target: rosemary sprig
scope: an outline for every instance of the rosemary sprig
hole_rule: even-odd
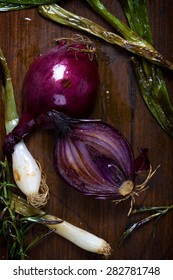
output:
[[[27,257],[27,253],[29,249],[30,249],[39,241],[46,235],[50,233],[42,234],[38,235],[27,245],[25,241],[26,234],[32,227],[36,223],[44,223],[44,220],[38,216],[32,217],[28,216],[24,219],[15,211],[15,207],[11,205],[12,201],[12,197],[14,196],[14,189],[16,189],[16,185],[10,182],[10,175],[8,163],[6,158],[4,162],[0,161],[0,219],[0,235],[3,235],[5,241],[7,246],[8,252],[8,259],[23,259]]]
[[[173,209],[173,204],[172,204],[168,206],[144,206],[137,209],[137,208],[132,211],[131,214],[134,214],[148,212],[153,212],[150,215],[134,223],[130,226],[127,229],[122,235],[120,239],[120,243],[121,242],[129,236],[133,231],[138,229],[141,226],[153,220],[154,219],[156,219],[156,222],[154,223],[158,222],[159,219],[169,211]]]

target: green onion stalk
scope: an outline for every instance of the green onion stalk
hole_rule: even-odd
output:
[[[173,137],[173,109],[162,73],[159,67],[150,62],[143,58],[140,58],[134,55],[131,59],[133,63],[138,84],[141,93],[150,111],[163,129],[165,130],[167,134]],[[130,28],[109,12],[100,0],[85,0],[90,4],[92,8],[96,11],[103,17],[126,39],[135,42],[139,43],[142,37],[141,44],[153,45],[153,40],[152,33],[148,16],[147,5],[145,0],[122,0],[121,3],[129,24]]]
[[[14,92],[12,82],[10,71],[7,64],[6,60],[1,49],[0,50],[0,67],[1,73],[0,71],[0,76],[2,83],[2,98],[4,106],[5,122],[6,133],[7,133],[11,132],[14,127],[18,124],[19,119],[18,114],[16,108],[15,100],[14,96]]]
[[[173,108],[171,104],[165,83],[163,79],[161,70],[155,64],[172,69],[172,63],[168,62],[161,54],[156,51],[152,45],[153,43],[152,36],[147,14],[147,10],[145,1],[131,1],[131,5],[135,6],[137,11],[135,15],[130,13],[127,5],[127,1],[122,2],[124,11],[125,11],[131,28],[127,26],[115,16],[109,12],[103,4],[98,0],[86,0],[88,4],[109,22],[122,36],[122,37],[114,33],[108,31],[104,28],[90,20],[70,12],[62,8],[56,4],[38,6],[38,10],[41,15],[53,21],[79,30],[87,32],[97,37],[102,39],[111,44],[115,44],[125,49],[134,54],[134,55],[131,59],[134,65],[136,76],[141,93],[149,109],[159,124],[166,132],[169,136],[173,137]],[[144,39],[142,38],[145,33]]]
[[[141,39],[143,43],[142,44],[140,40],[136,41],[132,40],[127,40],[116,34],[108,31],[104,28],[92,21],[84,17],[79,16],[75,14],[64,9],[55,3],[50,5],[40,5],[38,8],[39,13],[45,17],[54,21],[61,24],[80,30],[87,32],[112,44],[115,44],[133,53],[146,58],[154,63],[158,64],[171,70],[173,70],[173,64],[165,58],[148,43]]]
[[[164,129],[169,136],[173,137],[173,107],[171,103],[167,89],[166,84],[163,78],[163,75],[160,68],[144,59],[139,59],[139,57],[132,57],[132,62],[133,62],[137,80],[139,88],[144,99],[150,111],[163,129]],[[128,0],[123,0],[122,2],[124,10],[131,28],[153,45],[153,41],[151,29],[148,17],[147,6],[145,0],[138,1]]]
[[[18,10],[33,8],[34,8],[39,5],[47,4],[51,4],[51,3],[55,2],[55,0],[0,0],[0,12],[4,12]],[[58,0],[56,1],[57,3],[58,1]]]
[[[29,204],[27,200],[22,196],[17,186],[13,183],[13,179],[11,175],[11,172],[7,158],[5,160],[0,162],[0,233],[4,238],[7,244],[9,256],[12,259],[20,258],[23,259],[27,257],[27,252],[39,241],[48,234],[54,232],[70,241],[81,248],[87,251],[103,255],[106,257],[110,256],[111,250],[110,245],[103,239],[73,225],[53,215],[48,214],[39,208]],[[2,87],[2,98],[4,106],[5,118],[5,126],[7,134],[18,124],[18,119],[11,76],[6,60],[1,49],[0,50],[0,79]],[[25,239],[26,233],[37,223],[38,223],[48,227],[48,233],[36,236],[27,246],[25,243]]]
[[[27,9],[35,7],[35,5],[16,4],[8,3],[1,3],[0,1],[0,12],[5,12],[18,10]]]

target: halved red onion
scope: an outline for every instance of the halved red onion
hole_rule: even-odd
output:
[[[47,112],[55,127],[54,164],[56,172],[73,188],[86,195],[91,196],[97,199],[108,199],[115,200],[128,198],[144,188],[149,179],[154,173],[150,171],[148,176],[146,182],[138,187],[135,184],[135,180],[136,176],[139,171],[146,170],[150,168],[150,164],[147,155],[147,149],[141,149],[139,157],[135,160],[132,148],[130,144],[120,131],[104,122],[95,120],[79,120],[71,119],[56,111]]]

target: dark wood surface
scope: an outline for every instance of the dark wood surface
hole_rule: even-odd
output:
[[[148,147],[150,160],[154,168],[161,164],[160,168],[150,182],[150,188],[136,198],[135,206],[148,205],[168,205],[173,203],[173,140],[166,135],[151,115],[146,106],[139,92],[135,79],[134,72],[131,66],[129,53],[117,46],[112,46],[89,35],[96,45],[98,52],[98,59],[101,83],[98,100],[94,110],[90,117],[101,118],[120,129],[132,144],[136,156],[138,147]],[[73,224],[89,231],[103,238],[109,242],[113,250],[110,259],[173,259],[173,212],[170,212],[160,219],[156,225],[152,222],[142,227],[135,232],[121,244],[118,244],[118,240],[127,226],[141,217],[139,216],[127,216],[130,201],[125,201],[117,205],[104,201],[98,201],[84,196],[70,188],[56,176],[52,163],[52,156],[53,134],[49,131],[39,131],[26,139],[27,145],[34,156],[41,162],[43,169],[47,175],[47,181],[51,191],[51,196],[46,211],[59,217]],[[36,56],[54,45],[54,39],[61,37],[71,37],[76,31],[49,21],[39,15],[36,9],[30,9],[21,11],[0,13],[0,45],[7,59],[12,75],[18,111],[21,115],[22,106],[21,87],[24,76],[29,65]],[[171,61],[173,61],[173,16],[172,1],[154,0],[148,2],[149,15],[154,37],[155,47]],[[31,259],[53,259],[72,260],[79,259],[83,260],[102,259],[102,257],[79,248],[59,236],[53,234],[43,240],[31,250],[30,255]],[[83,1],[71,0],[61,5],[72,11],[91,19],[112,31],[113,29],[103,20]],[[125,21],[122,10],[118,1],[103,0],[108,8],[121,19]],[[0,158],[3,159],[2,146],[5,135],[3,108],[1,100],[0,103]],[[164,75],[170,95],[172,95],[173,79],[173,73],[164,70]],[[30,234],[30,238],[41,231],[41,227],[35,227]],[[0,258],[5,259],[5,251],[0,248]]]

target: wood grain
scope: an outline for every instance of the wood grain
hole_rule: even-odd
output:
[[[133,69],[130,62],[129,53],[117,46],[112,46],[89,35],[98,49],[98,59],[101,83],[98,100],[91,117],[100,118],[119,128],[132,144],[136,156],[138,147],[148,147],[150,160],[153,166],[162,165],[150,182],[150,188],[136,198],[136,206],[147,205],[167,205],[173,203],[173,140],[168,137],[159,126],[149,112],[141,96],[136,83]],[[140,228],[121,244],[118,244],[119,239],[127,226],[141,217],[133,216],[127,217],[130,202],[126,201],[117,205],[104,201],[98,201],[84,196],[70,188],[56,176],[52,163],[53,133],[46,131],[38,131],[26,139],[27,146],[35,157],[40,161],[47,176],[47,181],[51,191],[51,198],[46,208],[47,212],[54,214],[73,224],[89,231],[105,239],[111,246],[113,250],[110,259],[173,259],[173,253],[173,212],[166,214],[156,225],[152,222]],[[36,8],[21,11],[0,13],[0,45],[7,59],[12,75],[18,112],[22,113],[22,104],[21,87],[23,79],[29,65],[36,56],[54,45],[55,38],[72,36],[76,31],[49,21],[43,18],[38,13]],[[173,37],[172,33],[173,23],[173,16],[172,1],[153,0],[148,2],[149,15],[154,37],[155,47],[171,61],[173,61]],[[53,234],[44,239],[30,251],[30,259],[51,259],[74,260],[79,259],[83,260],[102,259],[102,257],[82,250],[59,236]],[[91,19],[112,31],[113,29],[103,20],[83,1],[72,0],[63,2],[62,6],[72,11]],[[103,0],[106,6],[121,19],[125,20],[122,10],[118,1]],[[3,107],[0,100],[0,158],[3,159],[2,148],[5,135]],[[173,74],[164,70],[165,79],[172,99]],[[28,240],[44,229],[36,225],[28,236]],[[0,249],[0,259],[7,258],[4,250]]]

